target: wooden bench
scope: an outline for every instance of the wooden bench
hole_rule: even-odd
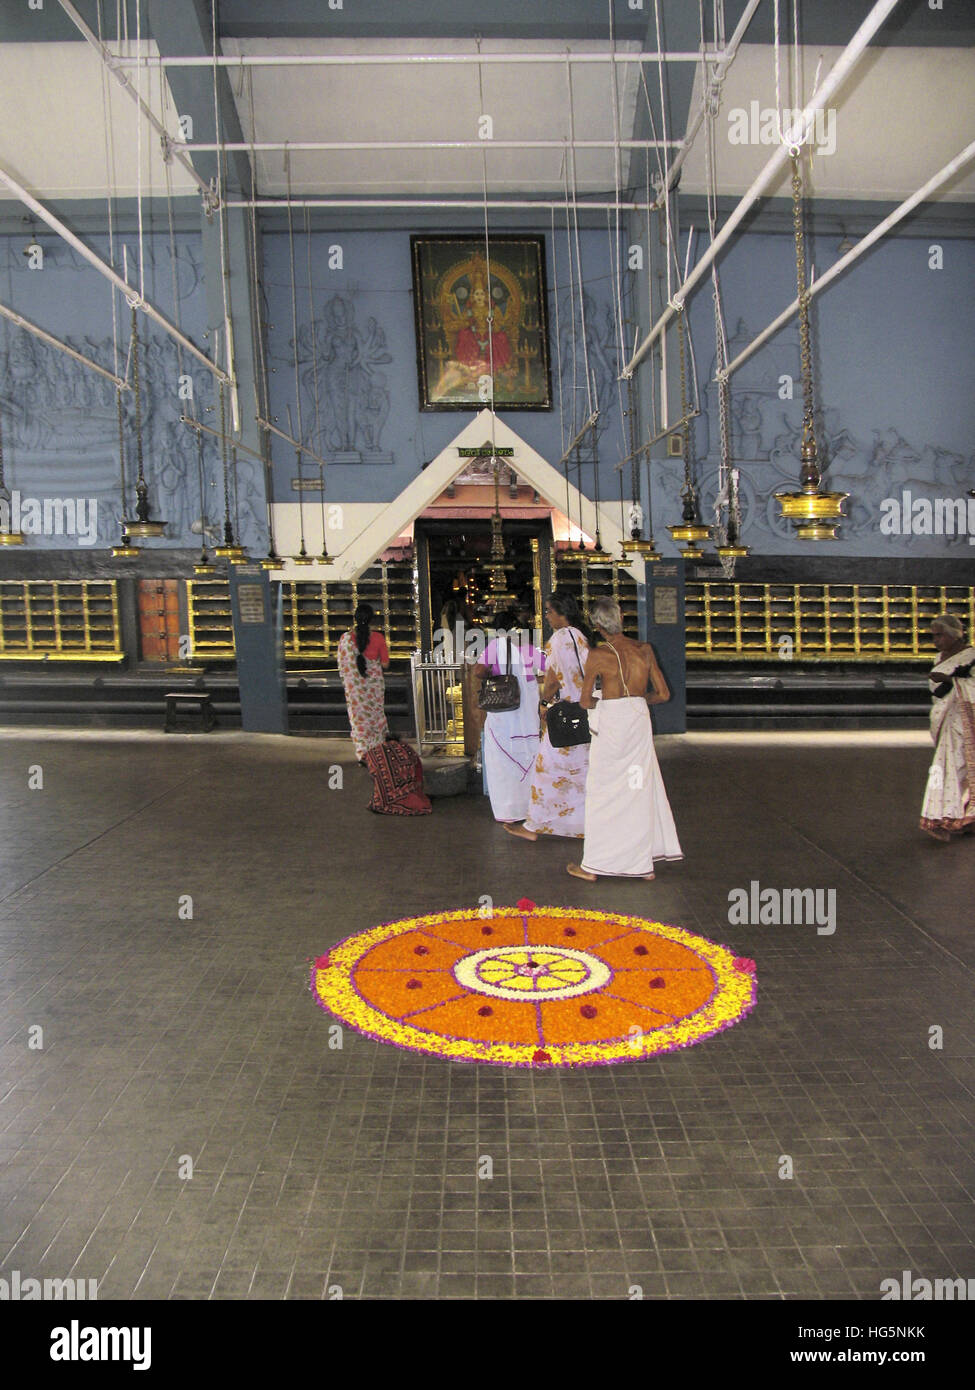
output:
[[[179,691],[165,694],[166,710],[164,732],[171,732],[176,726],[174,722],[178,719],[192,720],[195,713],[200,715],[200,727],[203,732],[209,732],[216,726],[217,722],[212,706],[210,694],[205,692]]]

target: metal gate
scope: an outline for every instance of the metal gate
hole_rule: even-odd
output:
[[[420,753],[434,749],[456,756],[464,756],[463,694],[462,689],[463,664],[459,663],[447,663],[423,658],[415,652],[411,659],[411,674],[415,716],[416,736]]]

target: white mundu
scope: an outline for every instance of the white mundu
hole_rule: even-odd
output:
[[[650,712],[645,698],[628,696],[618,699],[601,699],[591,715],[593,731],[585,803],[585,838],[581,869],[599,875],[642,877],[653,872],[655,859],[680,860],[683,856],[655,752]]]

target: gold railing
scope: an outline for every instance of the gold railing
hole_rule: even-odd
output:
[[[292,660],[334,659],[340,637],[351,628],[356,606],[361,602],[371,603],[377,615],[376,626],[386,633],[391,658],[407,659],[417,646],[417,608],[411,563],[379,562],[356,581],[330,583],[281,580],[285,655]],[[192,654],[211,659],[233,660],[235,653],[228,581],[187,581],[189,625]]]
[[[591,565],[562,559],[563,551],[553,556],[552,569],[553,587],[572,593],[585,616],[592,602],[600,598],[609,598],[619,604],[623,619],[623,632],[636,640],[638,632],[637,584],[623,563]]]
[[[4,580],[0,582],[0,660],[95,661],[121,661],[123,657],[116,582],[111,580]]]
[[[975,588],[950,586],[737,583],[688,583],[686,587],[686,649],[688,658],[715,660],[759,660],[780,658],[785,649],[794,660],[829,662],[842,661],[917,661],[931,659],[935,653],[929,633],[931,619],[943,611],[956,615],[970,634],[975,626]]]

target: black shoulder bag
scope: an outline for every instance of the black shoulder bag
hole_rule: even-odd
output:
[[[511,674],[511,639],[510,634],[506,639],[507,655],[506,674],[502,675],[487,674],[482,682],[478,698],[478,707],[488,713],[513,711],[520,707],[521,692],[517,676]]]
[[[587,712],[578,701],[561,700],[549,707],[546,717],[546,725],[551,745],[555,748],[562,748],[590,744],[591,734]],[[580,676],[585,677],[575,640],[570,633],[572,642],[580,672]]]

